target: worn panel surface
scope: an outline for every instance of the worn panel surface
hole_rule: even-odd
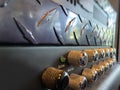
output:
[[[0,79],[0,84],[1,82],[0,89],[3,90],[45,90],[45,88],[42,88],[42,87],[40,83],[40,75],[43,70],[47,67],[52,66],[57,67],[58,63],[58,58],[66,53],[70,50],[81,50],[87,47],[78,48],[80,47],[15,47],[0,47],[0,72],[1,70]],[[92,85],[91,89],[89,88],[86,90],[98,90],[102,87],[108,85],[107,90],[112,90],[114,88],[110,85],[114,85],[115,90],[118,90],[115,88],[118,88],[118,84],[120,84],[119,76],[120,72],[119,68],[120,68],[119,64],[118,64],[114,66],[112,70],[111,70],[100,78],[103,78],[101,79]],[[79,74],[81,69],[82,68],[76,68],[75,72]],[[99,90],[103,90],[105,89],[101,89]],[[93,89],[94,88],[96,89]]]

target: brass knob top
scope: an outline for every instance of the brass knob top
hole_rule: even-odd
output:
[[[85,89],[87,85],[87,81],[86,77],[79,75],[75,74],[71,74],[70,76],[69,83],[69,87],[73,90],[78,90]]]
[[[106,57],[110,57],[110,48],[104,48],[105,54]]]
[[[104,60],[104,62],[108,62],[110,66],[111,67],[112,67],[114,63],[114,59],[110,58],[108,58]]]
[[[114,53],[113,55],[114,52],[114,49],[112,48],[110,48],[110,57],[113,57]]]
[[[88,56],[88,60],[90,61],[94,61],[93,62],[98,60],[99,56],[98,57],[98,53],[96,49],[91,49],[87,50],[88,49],[84,50],[85,54],[86,52]]]
[[[67,56],[68,63],[75,66],[79,66],[82,67],[87,65],[88,61],[88,57],[86,53],[81,51],[76,50],[72,50],[71,52],[70,50]]]
[[[114,48],[110,48],[110,56],[111,58],[116,55],[116,49]]]
[[[107,62],[101,61],[97,64],[100,65],[102,65],[105,69],[106,72],[110,67],[109,63]]]
[[[99,48],[100,49],[96,49],[98,53],[99,57],[99,60],[101,58],[105,58],[105,51],[103,49]]]
[[[113,48],[113,54],[116,55],[116,48]]]
[[[98,65],[94,64],[91,69],[95,69],[98,73],[99,77],[100,76],[104,73],[104,67],[102,65]]]
[[[82,71],[82,75],[86,77],[89,82],[93,82],[97,79],[98,75],[97,71],[94,69],[84,68],[83,73]]]
[[[62,70],[57,69],[53,67],[50,67],[48,68],[43,71],[41,79],[42,79],[42,83],[48,88],[51,89],[55,89],[59,88],[63,89],[67,87],[69,83],[69,77],[67,73]]]

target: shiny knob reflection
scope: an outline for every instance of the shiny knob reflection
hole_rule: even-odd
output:
[[[108,62],[110,67],[112,67],[114,63],[114,59],[110,58],[106,58],[108,59],[104,60],[104,62]]]
[[[91,69],[95,69],[98,73],[99,76],[101,76],[105,71],[103,66],[102,65],[98,65],[94,64]]]
[[[80,66],[81,67],[86,66],[88,62],[88,58],[87,54],[81,51],[73,50],[74,51],[70,51],[68,54],[67,59],[69,64],[76,66]]]
[[[113,54],[116,55],[116,50],[117,49],[113,48]]]
[[[116,55],[116,49],[114,48],[110,48],[110,56],[111,58]]]
[[[110,57],[110,49],[108,48],[104,48],[105,54],[106,57]]]
[[[92,82],[96,81],[98,77],[98,73],[97,72],[95,69],[84,68],[83,73],[82,71],[82,75],[86,77],[88,81],[88,82]]]
[[[86,52],[88,56],[88,60],[91,61],[97,61],[99,57],[98,54],[97,50],[84,50],[84,52]]]
[[[86,77],[75,74],[71,74],[70,76],[69,83],[69,87],[73,90],[78,90],[85,89],[87,85],[87,81]]]
[[[69,77],[67,73],[62,70],[57,69],[53,67],[50,67],[45,70],[44,71],[42,74],[42,79],[41,77],[42,81],[42,82],[47,88],[52,89],[59,89],[63,90],[64,89],[68,86],[69,82]]]
[[[107,62],[101,61],[97,64],[104,67],[105,71],[106,71],[110,68],[110,64]]]
[[[101,58],[105,58],[105,51],[102,49],[96,49],[98,53],[99,57],[99,60]]]
[[[9,0],[0,0],[0,8],[6,7],[8,4]]]
[[[110,57],[112,58],[114,54],[114,49],[112,48],[110,48]]]

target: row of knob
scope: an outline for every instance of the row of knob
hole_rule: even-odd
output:
[[[105,60],[101,61],[100,61],[96,64],[92,65],[92,67],[90,68],[84,68],[81,74],[80,75],[76,74],[70,74],[70,75],[66,72],[62,70],[52,67],[49,67],[47,68],[43,71],[41,79],[43,84],[45,84],[43,85],[50,89],[57,90],[63,90],[67,88],[68,87],[72,89],[73,90],[78,90],[85,89],[85,88],[88,84],[93,82],[97,80],[97,78],[98,78],[103,74],[109,69],[112,67],[115,62],[115,60],[111,58],[106,58]]]
[[[116,49],[114,48],[103,48],[99,49],[90,49],[80,50],[82,51],[78,50],[75,50],[69,51],[66,58],[67,58],[67,61],[70,65],[84,67],[82,66],[86,66],[88,62],[95,62],[101,59],[103,59],[107,57],[109,57],[113,58],[116,54]]]

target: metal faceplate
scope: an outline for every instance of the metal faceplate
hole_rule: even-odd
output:
[[[45,68],[52,66],[52,67],[61,68],[61,63],[59,62],[59,58],[67,53],[71,50],[80,50],[94,48],[107,48],[112,46],[112,42],[114,38],[113,34],[109,34],[113,32],[112,28],[107,27],[107,16],[97,4],[92,0],[35,0],[0,0],[0,45],[7,45],[7,46],[11,45],[15,47],[0,47],[0,72],[1,70],[0,79],[0,90],[50,90],[43,86],[41,82],[41,75]],[[110,81],[110,78],[106,76],[105,78],[103,74],[102,80],[98,80],[99,84],[95,83],[96,87],[88,87],[87,90],[96,90],[100,87],[100,90],[105,90],[104,86],[108,84],[108,88],[106,90],[113,90],[113,87],[109,87],[113,85],[116,90],[117,90],[120,80],[116,80],[116,77],[119,77],[120,70],[118,69],[120,64],[116,64],[109,73],[104,74],[106,75],[115,75],[111,81],[112,83],[108,83],[104,85],[103,81]],[[83,68],[75,67],[69,65],[64,67],[63,71],[64,70],[69,73],[73,73],[80,74]],[[100,14],[96,13],[100,11],[104,19],[102,19]],[[32,46],[34,47],[24,47],[24,45]],[[17,45],[23,47],[16,47]],[[117,73],[113,74],[115,70]],[[90,46],[92,47],[85,47]]]
[[[41,75],[45,68],[49,67],[53,66],[51,67],[61,68],[62,64],[60,64],[59,59],[60,56],[62,56],[71,50],[79,50],[86,49],[86,47],[47,47],[1,47],[0,50],[0,72],[1,70],[0,79],[0,84],[1,82],[0,89],[3,90],[50,90],[46,88],[41,84]],[[120,65],[118,64],[114,64],[114,66],[108,71],[101,76],[96,82],[92,83],[92,85],[85,90],[120,90],[116,88],[118,88],[120,84],[120,80],[119,76],[120,72]],[[71,73],[81,74],[81,69],[84,69],[80,67],[74,67],[70,65],[64,68],[64,70],[70,74]],[[90,47],[93,48],[95,47]],[[103,48],[105,47],[100,47]]]
[[[107,16],[104,12],[103,13],[101,8],[97,7],[96,7],[96,3],[93,1],[88,0],[88,2],[82,0],[79,2],[75,2],[78,0],[73,0],[74,2],[73,2],[62,0],[1,0],[0,3],[0,44],[7,45],[58,45],[62,46],[71,45],[81,45],[90,46],[96,45],[94,46],[108,45],[112,45],[112,42],[110,42],[114,39],[114,35],[113,38],[108,39],[106,35],[102,36],[103,32],[98,28],[96,28],[96,24],[99,27],[104,28],[106,32],[107,30]],[[97,12],[100,12],[104,17],[104,19],[101,18],[100,21],[96,17],[100,18],[100,16]],[[95,8],[97,8],[97,11],[94,9]],[[112,38],[112,33],[111,36]]]

